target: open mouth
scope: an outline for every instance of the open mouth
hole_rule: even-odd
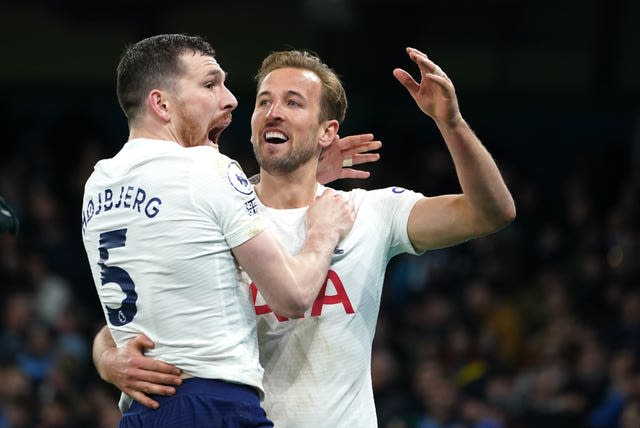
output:
[[[209,132],[208,135],[209,140],[213,143],[217,145],[218,143],[219,138],[223,131],[228,127],[231,122],[230,119],[229,121],[225,121],[221,123],[216,124]]]
[[[226,127],[215,127],[209,131],[208,136],[209,140],[215,144],[217,144],[220,135],[225,128]]]
[[[264,140],[269,143],[272,144],[280,144],[284,143],[288,141],[288,137],[283,133],[279,131],[267,131],[264,135]]]
[[[208,133],[208,138],[213,144],[217,145],[221,134],[231,123],[232,119],[231,113],[227,112],[220,116],[212,123],[212,127]]]

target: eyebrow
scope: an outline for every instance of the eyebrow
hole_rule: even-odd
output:
[[[211,70],[206,73],[206,77],[211,77],[216,78],[221,76],[223,80],[226,80],[227,76],[228,78],[228,73],[226,73],[220,69],[219,68],[217,69]]]
[[[284,93],[288,96],[296,96],[301,98],[303,99],[307,99],[304,95],[299,92],[292,90],[288,90]],[[258,97],[266,95],[271,95],[271,91],[263,90],[256,95],[256,97]]]

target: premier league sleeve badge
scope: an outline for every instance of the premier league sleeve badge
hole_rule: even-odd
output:
[[[253,193],[253,188],[249,180],[244,173],[240,167],[237,162],[234,161],[229,163],[227,171],[228,179],[233,188],[242,194],[249,195]]]

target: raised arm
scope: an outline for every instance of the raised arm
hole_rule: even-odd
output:
[[[463,118],[460,112],[454,86],[451,80],[442,69],[417,49],[406,48],[410,59],[416,63],[420,72],[419,84],[407,71],[397,68],[393,71],[394,75],[408,91],[422,111],[433,119],[441,133],[453,160],[462,193],[454,195],[446,195],[425,198],[417,202],[410,215],[408,227],[409,236],[416,250],[423,250],[450,246],[477,237],[492,233],[508,225],[516,216],[515,204],[494,160]]]
[[[112,384],[138,402],[150,408],[158,408],[160,404],[146,394],[167,395],[172,395],[176,392],[174,387],[181,384],[180,370],[175,366],[144,356],[145,350],[154,348],[154,344],[147,336],[141,333],[121,348],[117,348],[112,336],[106,325],[97,334],[93,343],[92,353],[94,365],[102,379]]]
[[[338,243],[350,230],[355,219],[355,212],[352,203],[344,200],[338,193],[328,188],[308,209],[306,219],[307,233],[305,243],[299,254],[291,256],[277,241],[267,229],[248,241],[232,249],[234,255],[258,288],[268,304],[274,311],[288,317],[296,317],[303,313],[313,302],[325,280],[333,252]]]

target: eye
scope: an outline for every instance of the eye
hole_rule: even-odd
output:
[[[259,99],[257,103],[258,106],[264,106],[270,104],[270,101],[266,99]]]
[[[295,100],[289,100],[287,103],[288,106],[296,107],[300,107],[302,104],[299,102]]]

